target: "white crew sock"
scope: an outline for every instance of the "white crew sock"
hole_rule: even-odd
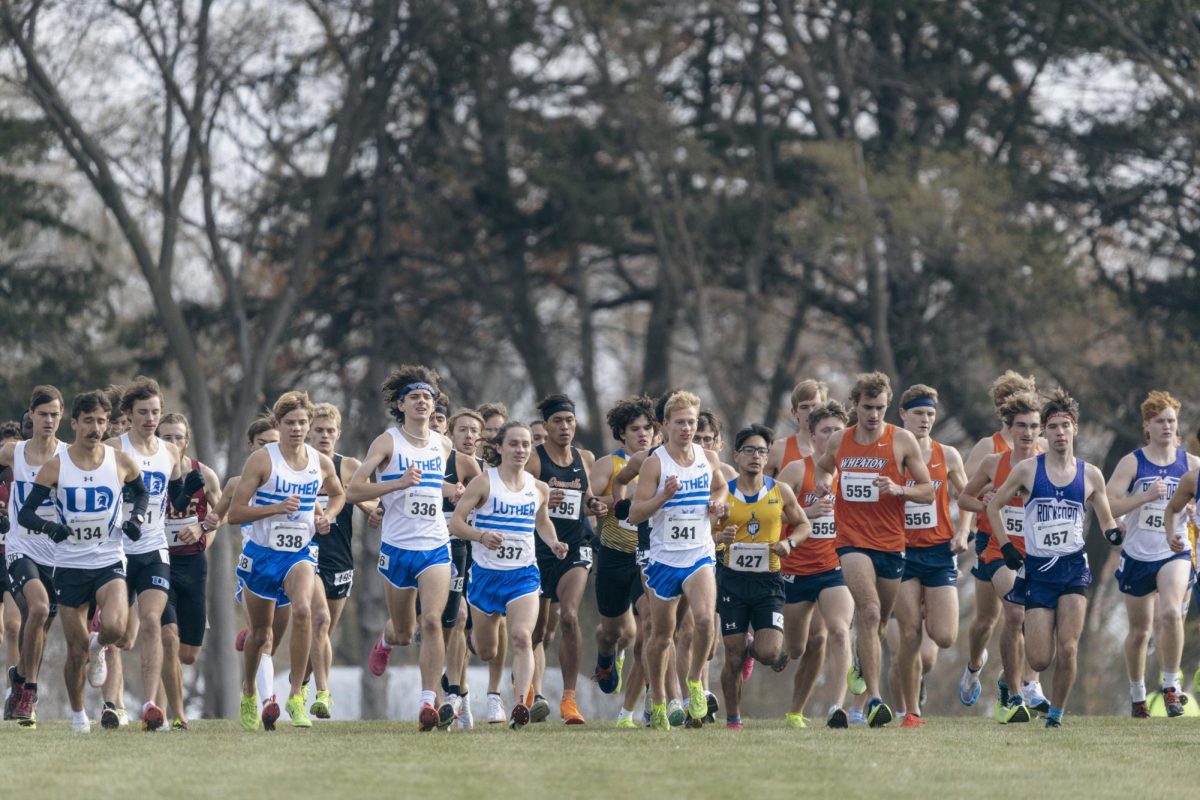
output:
[[[263,653],[260,657],[260,662],[256,674],[256,686],[260,701],[265,703],[274,693],[274,676],[273,656]]]
[[[1146,688],[1143,680],[1129,682],[1131,701],[1136,703],[1146,701]]]
[[[1173,688],[1177,690],[1180,688],[1180,672],[1163,672],[1162,674],[1162,684],[1164,688]]]

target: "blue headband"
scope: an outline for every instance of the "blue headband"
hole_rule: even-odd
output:
[[[433,386],[428,383],[419,381],[408,385],[401,390],[397,395],[396,399],[401,400],[410,393],[417,390],[424,390],[429,392],[431,396],[436,398],[437,394],[437,390]]]
[[[913,399],[902,405],[903,410],[909,410],[920,407],[927,407],[937,410],[937,403],[933,398],[926,396],[921,396]]]

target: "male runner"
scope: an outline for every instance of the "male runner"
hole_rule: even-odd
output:
[[[24,727],[33,727],[36,722],[38,681],[46,635],[58,609],[53,577],[54,565],[54,542],[20,523],[19,512],[33,491],[38,472],[68,445],[55,437],[65,408],[61,393],[54,386],[42,385],[32,389],[28,412],[32,423],[31,438],[25,441],[6,444],[0,451],[0,465],[12,468],[13,478],[9,512],[10,528],[6,540],[6,566],[9,590],[16,601],[22,616],[19,663],[9,667],[8,676],[13,691],[4,709]],[[57,513],[52,499],[47,495],[35,511],[44,522],[57,523]]]
[[[885,622],[891,614],[904,570],[904,515],[906,502],[929,505],[935,500],[935,491],[919,445],[911,433],[883,421],[892,395],[890,380],[881,372],[859,375],[850,395],[858,423],[831,437],[823,454],[815,461],[817,494],[831,494],[830,481],[835,469],[840,473],[835,493],[836,544],[846,580],[855,601],[858,615],[856,633],[858,661],[869,698],[866,710],[868,724],[877,728],[891,721],[893,712],[880,698],[881,640]]]
[[[740,711],[744,661],[749,654],[762,663],[773,665],[783,652],[784,584],[780,575],[780,559],[791,553],[811,533],[811,527],[790,486],[763,475],[773,431],[761,425],[750,425],[735,436],[735,461],[738,473],[730,483],[727,513],[718,523],[717,543],[724,545],[722,556],[722,576],[718,590],[718,605],[725,656],[721,674],[728,728],[741,730],[742,726]],[[753,642],[748,644],[747,633],[752,626],[755,632]],[[790,526],[789,536],[782,536],[784,521]]]
[[[800,501],[811,524],[811,534],[786,555],[781,565],[785,594],[785,635],[790,656],[800,661],[793,682],[791,706],[784,718],[789,727],[804,728],[808,725],[803,713],[823,666],[825,632],[815,644],[809,620],[815,620],[819,611],[827,631],[834,698],[827,722],[829,728],[846,729],[850,720],[844,707],[846,687],[843,677],[851,667],[850,625],[855,607],[835,548],[836,536],[833,499],[829,495],[818,497],[815,488],[815,465],[811,454],[786,463],[778,480],[789,485]],[[805,412],[812,448],[819,453],[823,453],[830,438],[846,428],[849,416],[839,401],[828,402]],[[810,649],[815,647],[817,655],[810,660]]]
[[[45,536],[54,543],[54,584],[68,650],[64,674],[73,717],[71,726],[74,733],[90,733],[90,722],[84,709],[84,668],[86,663],[89,683],[100,687],[106,670],[104,648],[122,637],[129,608],[121,537],[137,543],[141,526],[146,523],[149,498],[136,458],[104,444],[103,437],[109,423],[110,404],[103,393],[94,391],[77,395],[73,401],[71,425],[75,435],[73,443],[46,462],[38,472],[33,487],[21,505],[19,521],[26,531]],[[99,632],[88,633],[87,611],[92,603],[104,612]],[[38,511],[52,493],[57,520],[48,522]],[[121,495],[129,500],[130,508],[122,524]]]
[[[901,421],[905,429],[915,436],[935,489],[935,500],[932,504],[907,503],[905,507],[905,567],[895,609],[899,632],[898,674],[906,714],[900,727],[915,728],[922,724],[920,701],[922,673],[921,646],[926,633],[939,648],[946,649],[954,645],[958,634],[957,555],[967,550],[966,518],[959,519],[957,530],[950,512],[950,488],[960,494],[967,481],[961,457],[956,449],[933,440],[930,435],[938,413],[938,395],[936,390],[922,383],[907,388],[899,400]]]
[[[1200,467],[1200,460],[1177,445],[1179,401],[1164,391],[1152,391],[1140,406],[1147,445],[1120,459],[1106,488],[1112,514],[1125,516],[1126,533],[1116,577],[1124,598],[1129,621],[1125,652],[1134,718],[1148,716],[1145,682],[1146,649],[1153,629],[1155,633],[1155,647],[1162,674],[1163,701],[1168,717],[1183,716],[1181,667],[1184,639],[1185,596],[1192,577],[1191,554],[1181,511],[1195,495],[1195,487],[1186,490],[1172,517],[1173,527],[1166,527],[1166,510],[1187,474]]]
[[[190,439],[190,425],[184,414],[170,413],[162,416],[157,433],[161,440],[174,446],[189,461],[188,472],[197,471],[203,476],[200,488],[184,485],[167,508],[166,530],[170,557],[170,589],[162,620],[163,662],[163,684],[173,729],[186,731],[188,726],[183,688],[182,665],[195,665],[198,659],[207,625],[206,588],[208,569],[206,551],[220,525],[220,519],[211,511],[221,500],[220,480],[211,468],[187,456]]]
[[[443,482],[451,449],[445,438],[428,428],[440,379],[435,371],[420,365],[403,365],[392,372],[382,386],[383,395],[398,425],[377,436],[346,490],[352,503],[380,499],[384,510],[379,570],[386,580],[389,618],[369,657],[368,665],[374,676],[384,674],[393,646],[411,644],[418,621],[417,600],[420,594],[420,668],[422,689],[418,714],[421,731],[450,726],[460,710],[449,703],[438,704],[439,677],[446,658],[441,624],[452,577],[448,528],[442,512],[443,495],[451,496],[456,489]]]
[[[607,507],[590,492],[589,472],[595,458],[590,452],[574,446],[576,420],[574,403],[565,394],[551,394],[537,403],[547,431],[546,443],[536,447],[525,464],[525,470],[550,488],[549,515],[556,531],[557,540],[569,546],[568,556],[561,559],[546,546],[535,546],[541,585],[538,623],[533,634],[534,648],[540,647],[553,604],[558,604],[559,622],[562,630],[559,651],[563,688],[560,716],[568,726],[585,724],[575,699],[582,640],[578,616],[579,608],[592,562],[592,547],[586,539],[583,514],[607,514]]]
[[[430,426],[431,430],[448,437],[450,435],[449,420],[450,397],[444,392],[439,392],[435,401],[434,410],[430,417]]]
[[[999,696],[994,709],[994,716],[1001,724],[1030,721],[1030,711],[1044,702],[1047,714],[1050,707],[1039,691],[1033,694],[1034,684],[1022,680],[1028,669],[1025,653],[1025,606],[1022,598],[1008,599],[1016,579],[1016,572],[1008,568],[997,537],[990,535],[976,565],[971,571],[975,578],[976,621],[997,618],[1002,606],[1004,619],[1000,645],[1003,673],[998,681]],[[994,496],[994,488],[1004,483],[1015,466],[1039,454],[1042,427],[1039,398],[1033,393],[1017,393],[1008,397],[1001,409],[1005,427],[1012,437],[1011,448],[984,457],[958,498],[960,508],[975,514],[982,527],[986,517],[987,502]],[[967,705],[974,705],[980,694],[980,667],[971,668],[971,661],[981,665],[986,661],[986,637],[977,638],[973,627],[970,642],[971,651],[959,689],[960,699]],[[1025,554],[1026,530],[1023,498],[1017,495],[1000,510],[1006,536],[1018,553]]]
[[[249,537],[238,560],[237,574],[243,584],[245,604],[250,623],[250,633],[246,640],[240,721],[245,730],[253,732],[260,726],[255,680],[261,651],[270,651],[276,603],[281,587],[291,601],[291,685],[286,707],[294,727],[312,727],[300,692],[312,643],[312,600],[317,554],[312,544],[313,534],[326,535],[345,502],[344,492],[331,460],[305,443],[315,410],[306,393],[293,391],[283,394],[271,409],[280,431],[280,440],[249,455],[235,491],[228,516],[230,524],[250,523]],[[321,514],[316,511],[316,498],[323,487],[330,501]]]
[[[1076,652],[1086,613],[1086,587],[1092,582],[1084,547],[1084,522],[1086,505],[1091,505],[1111,545],[1120,545],[1124,537],[1110,511],[1103,476],[1098,468],[1074,457],[1073,445],[1079,418],[1079,404],[1062,389],[1057,389],[1041,409],[1041,419],[1049,444],[1049,452],[1018,463],[987,505],[987,514],[1009,569],[1021,570],[1008,597],[1017,602],[1023,598],[1026,611],[1024,625],[1027,657],[1033,670],[1041,672],[1057,659],[1046,727],[1059,728],[1076,672]],[[1022,557],[1005,532],[1002,510],[1017,493],[1027,492],[1024,510],[1026,557]]]
[[[690,709],[708,707],[700,674],[708,661],[715,611],[714,543],[711,533],[711,517],[725,513],[726,485],[717,456],[693,443],[700,406],[699,398],[688,392],[676,392],[664,404],[664,417],[668,438],[666,444],[647,457],[641,467],[637,489],[628,516],[632,523],[650,520],[650,561],[645,569],[652,620],[652,638],[648,643],[648,669],[652,691],[652,725],[661,730],[671,729],[666,710],[666,690],[669,650],[676,626],[676,613],[680,598],[686,596],[693,613],[695,630],[687,682]]]
[[[12,709],[16,701],[12,691],[12,672],[19,671],[21,611],[15,599],[11,594],[6,570],[0,570],[0,595],[3,599],[3,638],[6,644],[6,672],[7,676],[3,719],[12,719]],[[13,469],[5,465],[0,471],[0,560],[5,556],[5,540],[10,528],[10,504],[12,500]],[[22,441],[20,422],[6,421],[0,425],[0,453],[8,445]]]

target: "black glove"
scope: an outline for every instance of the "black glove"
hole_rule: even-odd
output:
[[[73,530],[67,525],[60,523],[47,523],[43,530],[51,539],[56,544],[64,542],[73,535]]]
[[[1007,567],[1014,571],[1019,570],[1023,565],[1024,560],[1020,553],[1017,549],[1010,541],[1000,547]]]
[[[142,533],[139,525],[131,519],[124,521],[122,528],[122,533],[132,541],[136,541],[141,538]]]
[[[0,513],[0,534],[7,534],[10,529],[10,521],[7,513]]]
[[[627,520],[631,504],[631,500],[626,498],[616,502],[613,509],[614,516],[619,520]]]
[[[183,494],[189,498],[201,489],[205,488],[205,483],[203,475],[198,469],[193,469],[184,476],[183,483]]]
[[[1105,531],[1104,536],[1112,546],[1118,546],[1122,544],[1124,539],[1124,534],[1118,526]]]

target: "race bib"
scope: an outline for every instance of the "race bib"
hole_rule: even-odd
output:
[[[706,509],[701,506],[682,506],[670,509],[667,518],[667,523],[663,538],[664,546],[666,550],[685,550],[695,548],[700,542],[701,524],[706,513]]]
[[[879,488],[874,482],[879,473],[855,472],[843,472],[840,477],[840,485],[843,498],[850,502],[877,502],[879,498]]]
[[[87,515],[80,515],[72,517],[67,523],[71,530],[71,536],[66,540],[67,544],[75,546],[87,546],[96,544],[104,539],[108,528],[108,513]]]
[[[270,537],[270,548],[277,551],[288,552],[298,552],[308,543],[310,531],[309,523],[302,521],[280,520],[271,522]]]
[[[630,523],[627,519],[618,519],[618,526],[622,529],[633,533],[637,533],[639,527],[635,524]]]
[[[1024,538],[1024,527],[1025,523],[1023,507],[1009,506],[1004,506],[1001,510],[1001,515],[1005,533],[1010,537],[1017,537]]]
[[[910,502],[905,502],[905,529],[922,529],[935,528],[938,524],[937,507],[935,503],[927,504],[921,504]]]
[[[410,519],[428,521],[436,518],[441,512],[442,495],[438,490],[427,487],[414,487],[406,490],[402,508],[403,516]]]
[[[524,537],[511,537],[505,536],[505,540],[494,553],[498,560],[510,562],[518,562],[526,558],[532,544]]]
[[[243,553],[239,555],[237,569],[244,572],[252,572],[253,568],[253,559],[252,559]]]
[[[828,515],[817,518],[811,520],[812,531],[809,537],[819,539],[834,539],[836,535],[834,517],[833,513]]]
[[[585,562],[590,566],[594,560],[593,555],[593,547],[584,545],[580,547],[580,556],[579,560]]]
[[[728,566],[731,570],[746,572],[768,572],[770,568],[770,545],[763,543],[734,542],[729,545]]]
[[[165,525],[169,546],[173,547],[186,546],[186,543],[179,539],[179,534],[185,529],[192,526],[198,525],[198,517],[193,516],[180,519],[167,519]]]
[[[1157,501],[1145,504],[1140,509],[1138,525],[1139,529],[1161,533],[1165,533],[1164,520],[1165,517],[1166,501]]]
[[[1079,550],[1081,543],[1075,538],[1076,525],[1074,521],[1069,519],[1059,519],[1040,522],[1035,525],[1035,531],[1037,550],[1041,553],[1052,555],[1069,555]]]
[[[353,569],[335,573],[333,580],[333,586],[339,586],[346,585],[352,583],[354,573]]]
[[[576,520],[580,518],[583,494],[581,490],[563,489],[556,489],[564,494],[560,504],[549,507],[549,516],[553,518],[571,520]]]

